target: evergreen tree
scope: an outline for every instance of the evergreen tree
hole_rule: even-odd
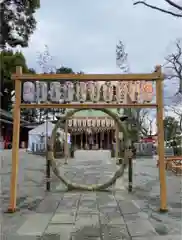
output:
[[[30,35],[34,32],[36,25],[36,21],[34,17],[34,14],[36,11],[40,6],[40,0],[5,0],[0,2],[0,11],[1,17],[0,26],[1,30],[0,39],[0,49],[4,49],[8,45],[7,44],[12,47],[19,45],[23,47],[27,47],[28,46],[28,42]]]

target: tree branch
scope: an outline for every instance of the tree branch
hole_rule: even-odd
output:
[[[182,6],[181,6],[178,4],[170,0],[165,0],[166,3],[167,1],[167,3],[175,8],[180,9],[178,10],[182,10]]]
[[[176,108],[176,107],[171,106],[170,109],[177,115],[182,117],[182,111],[179,111],[181,110]]]
[[[171,11],[167,10],[161,8],[147,3],[143,1],[136,1],[138,2],[134,2],[133,5],[143,4],[144,5],[150,8],[164,13],[177,17],[182,17],[182,14],[175,13]],[[168,0],[164,0],[166,1]]]
[[[168,79],[172,79],[175,78],[177,79],[179,83],[179,87],[177,93],[182,93],[182,39],[180,39],[175,42],[176,47],[176,52],[169,55],[165,58],[166,62],[165,67],[166,71],[168,68],[170,71],[165,73]]]
[[[177,107],[178,108],[174,107],[170,106],[172,107],[168,107],[170,108],[166,110],[169,111],[169,109],[178,116],[179,120],[178,119],[179,125],[179,127],[182,132],[182,110],[181,109]]]
[[[120,40],[118,44],[116,46],[116,63],[120,69],[124,72],[128,72],[129,70],[128,59],[128,55],[125,50],[125,47],[122,41]]]

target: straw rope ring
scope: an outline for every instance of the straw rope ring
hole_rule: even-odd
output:
[[[124,173],[125,168],[128,162],[128,161],[125,157],[123,163],[113,176],[113,177],[106,182],[102,184],[90,185],[88,185],[73,183],[60,173],[59,167],[57,165],[56,160],[54,157],[53,147],[55,143],[56,134],[57,130],[61,127],[64,127],[66,120],[73,116],[75,113],[80,111],[87,110],[87,108],[82,108],[84,109],[75,109],[70,111],[62,118],[57,122],[52,132],[49,145],[48,158],[51,162],[52,169],[54,173],[58,178],[62,182],[67,186],[68,190],[75,190],[73,189],[81,190],[94,191],[106,189],[114,184],[118,178],[120,178]],[[103,112],[107,114],[114,119],[117,124],[118,124],[119,130],[123,132],[124,138],[124,147],[127,148],[129,144],[128,134],[125,128],[118,115],[110,110],[108,109],[92,109],[94,110],[98,110]]]

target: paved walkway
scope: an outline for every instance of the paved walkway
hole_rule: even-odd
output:
[[[19,210],[14,214],[3,214],[1,217],[3,237],[7,240],[33,240],[37,239],[52,240],[119,240],[123,239],[144,240],[177,240],[181,239],[181,205],[180,201],[181,189],[181,177],[176,177],[168,173],[168,194],[169,212],[166,214],[160,214],[156,211],[159,205],[159,189],[158,172],[153,159],[137,159],[134,165],[134,190],[132,194],[128,194],[126,187],[127,185],[127,172],[120,182],[106,192],[67,192],[64,186],[53,176],[52,193],[46,193],[44,189],[45,160],[41,157],[31,155],[21,150],[20,155],[20,161],[19,182],[17,204]],[[115,164],[104,164],[103,161],[76,161],[70,160],[69,165],[63,166],[62,170],[65,175],[73,181],[87,184],[91,184],[103,182],[115,172],[116,168]],[[11,151],[3,151],[4,159],[1,163],[1,211],[7,210],[9,199],[9,189],[11,165]]]

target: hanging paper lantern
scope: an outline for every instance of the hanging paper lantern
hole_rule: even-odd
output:
[[[147,102],[148,103],[152,101],[153,99],[154,94],[152,93],[154,93],[153,88],[153,83],[151,82],[143,82],[141,83],[140,94],[140,101],[141,99],[143,103]]]
[[[139,81],[135,82],[137,81],[133,82],[130,82],[128,85],[128,94],[130,99],[133,103],[137,103],[139,100],[139,95],[141,87],[140,84],[142,83]]]
[[[89,96],[91,101],[94,102],[98,102],[100,99],[100,90],[101,86],[99,82],[89,82],[88,84],[89,92]]]
[[[61,84],[58,82],[51,82],[50,85],[50,98],[52,102],[59,102],[61,94],[60,88],[61,90]]]
[[[67,86],[69,87],[67,87],[68,91],[68,97],[67,102],[72,102],[74,99],[74,84],[72,82],[68,82]]]
[[[80,82],[80,87],[81,93],[80,91],[81,95],[81,102],[85,102],[87,98],[87,83],[83,82]]]
[[[87,119],[87,126],[89,127],[93,126],[92,125],[91,119]]]
[[[76,97],[78,101],[82,103],[86,101],[87,95],[87,84],[84,82],[77,82],[76,85]]]
[[[74,86],[72,82],[66,82],[64,85],[63,89],[64,95],[64,101],[68,102],[72,102],[74,99]]]
[[[68,126],[71,127],[72,127],[72,120],[71,118],[68,122]]]
[[[116,97],[117,103],[122,103],[127,104],[128,92],[128,84],[129,83],[125,82],[121,81],[123,82],[119,82],[117,83],[116,92]]]
[[[105,119],[102,119],[101,122],[101,126],[104,127],[105,127]]]
[[[36,81],[36,100],[38,103],[41,102],[45,102],[47,101],[48,93],[47,88],[47,84],[44,82],[42,82]]]
[[[77,82],[75,83],[76,89],[76,100],[79,101],[80,101],[80,86],[79,82]]]
[[[77,120],[75,118],[73,121],[73,126],[76,127],[77,127]]]
[[[77,125],[78,127],[82,127],[82,119],[77,119]]]
[[[112,102],[113,98],[113,87],[111,83],[112,82],[106,82],[103,86],[103,98],[106,103],[108,103]]]
[[[86,127],[87,125],[87,120],[85,119],[83,119],[82,122],[83,127]]]
[[[110,123],[111,127],[113,127],[115,126],[115,122],[112,118],[111,121],[111,125]]]
[[[116,99],[117,103],[122,103],[123,99],[123,87],[122,89],[123,85],[122,87],[122,82],[118,81],[120,82],[117,82],[116,91]]]
[[[97,124],[97,127],[100,127],[101,121],[100,123],[100,119],[98,119],[96,120]]]
[[[66,83],[63,85],[63,102],[68,100],[68,87]]]
[[[106,127],[110,127],[110,119],[107,118],[105,121],[106,121]]]
[[[97,123],[96,124],[96,119],[92,119],[92,127],[95,127]]]
[[[35,85],[31,82],[24,82],[23,87],[23,100],[26,102],[34,102],[35,100],[36,93],[35,92]]]

